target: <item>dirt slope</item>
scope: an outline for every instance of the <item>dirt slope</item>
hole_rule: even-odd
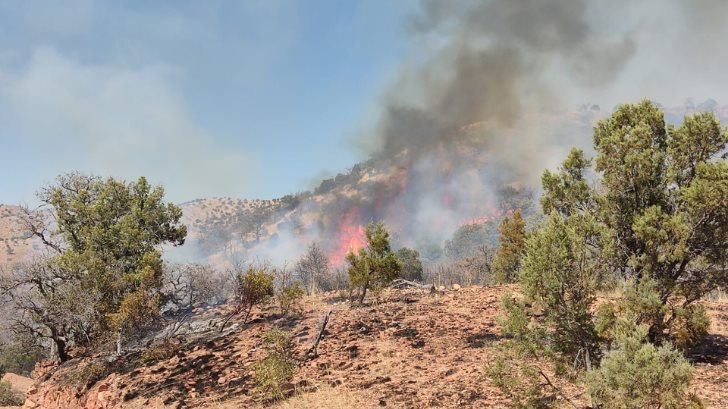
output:
[[[332,387],[360,407],[428,408],[507,408],[505,397],[483,376],[483,366],[495,356],[499,333],[496,321],[499,301],[508,287],[480,288],[473,287],[436,294],[415,290],[389,291],[367,306],[353,308],[346,302],[309,301],[302,316],[294,319],[279,316],[274,306],[258,313],[251,323],[227,335],[177,348],[175,356],[137,369],[132,364],[139,356],[129,355],[114,364],[117,371],[90,385],[68,387],[69,376],[88,369],[89,361],[71,362],[56,370],[47,380],[31,390],[26,407],[60,408],[175,407],[240,408],[262,406],[251,397],[253,385],[251,366],[265,355],[260,346],[261,334],[273,326],[289,329],[295,337],[295,354],[301,363],[294,383],[299,391],[321,391],[304,395],[307,407],[324,407]],[[728,407],[728,301],[705,303],[714,322],[708,342],[690,354],[696,366],[694,389],[713,408]],[[321,317],[329,309],[333,310],[327,333],[320,345],[318,358],[306,359],[306,352],[316,334]],[[580,390],[572,385],[561,385],[577,402],[586,405]],[[293,400],[285,407],[296,407],[294,402],[305,402]],[[321,406],[310,404],[321,398]]]

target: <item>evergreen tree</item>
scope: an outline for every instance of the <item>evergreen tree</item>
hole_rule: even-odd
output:
[[[511,218],[505,217],[501,222],[499,226],[499,240],[500,244],[493,261],[493,271],[498,282],[505,283],[511,283],[516,281],[521,262],[521,258],[525,250],[526,236],[525,227],[525,223],[521,216],[520,210],[516,210]]]
[[[390,235],[385,226],[382,222],[372,223],[367,224],[365,231],[367,246],[359,250],[358,254],[351,252],[347,254],[346,259],[349,264],[348,272],[351,284],[360,288],[360,297],[359,302],[363,303],[367,290],[372,287],[378,288],[386,285],[399,276],[402,268],[401,262],[391,248],[390,241]]]
[[[53,341],[56,353],[62,361],[68,358],[66,350],[68,343],[84,344],[114,332],[118,338],[152,321],[163,301],[161,292],[163,272],[160,247],[164,244],[183,245],[187,228],[179,222],[183,212],[179,207],[163,201],[164,191],[162,187],[152,187],[143,176],[136,183],[72,173],[58,177],[57,183],[40,190],[39,198],[48,207],[47,212],[26,211],[26,224],[30,233],[41,240],[54,253],[50,258],[25,268],[3,286],[20,309],[28,312],[31,322],[16,321],[17,327],[26,329],[37,337],[47,337]]]
[[[401,277],[408,280],[420,281],[423,277],[423,266],[420,257],[420,253],[416,250],[408,248],[400,248],[396,253],[402,265]]]

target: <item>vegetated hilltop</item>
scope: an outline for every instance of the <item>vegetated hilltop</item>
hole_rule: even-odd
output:
[[[502,338],[497,320],[502,296],[517,287],[511,286],[456,288],[441,291],[409,290],[386,290],[361,308],[341,300],[334,294],[307,300],[301,316],[282,316],[277,307],[269,306],[255,312],[247,324],[237,323],[220,336],[214,325],[224,318],[224,309],[198,312],[193,327],[206,329],[200,333],[173,338],[175,346],[131,353],[110,361],[97,357],[70,361],[60,367],[44,368],[38,375],[39,384],[28,392],[27,408],[156,408],[179,407],[229,408],[277,406],[255,394],[255,366],[267,355],[262,345],[264,334],[274,326],[289,331],[293,338],[292,354],[296,364],[296,374],[288,388],[297,392],[279,405],[283,408],[339,408],[343,407],[446,408],[506,408],[510,402],[484,373],[484,366],[494,362]],[[728,378],[728,299],[703,302],[712,320],[712,326],[704,342],[689,352],[688,357],[695,365],[695,380],[690,387],[712,407],[727,407],[728,395],[724,389]],[[559,379],[556,386],[579,407],[588,407],[587,397],[579,387]],[[316,357],[307,353],[317,335],[322,318],[327,311],[333,311]]]

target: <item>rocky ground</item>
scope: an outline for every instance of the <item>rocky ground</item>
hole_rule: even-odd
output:
[[[35,376],[40,382],[28,392],[27,408],[108,408],[177,407],[236,408],[265,406],[252,397],[253,381],[252,365],[266,355],[260,345],[262,334],[275,325],[293,333],[299,368],[293,385],[302,395],[281,404],[280,408],[348,407],[441,408],[505,408],[508,401],[483,374],[483,366],[494,359],[500,338],[497,320],[500,299],[509,287],[471,287],[432,294],[422,290],[389,290],[361,308],[329,297],[306,301],[304,312],[298,317],[283,317],[274,306],[258,312],[247,325],[235,324],[220,335],[212,328],[224,318],[224,309],[206,311],[196,318],[197,338],[185,345],[173,346],[167,354],[139,366],[141,352],[132,353],[117,361],[108,362],[100,357],[70,362],[60,367],[39,368]],[[713,321],[711,332],[705,343],[689,353],[696,367],[693,389],[714,409],[728,406],[728,300],[705,302]],[[323,316],[332,310],[329,326],[314,358],[307,354]],[[577,404],[586,405],[582,391],[572,385],[560,385]],[[206,319],[210,325],[206,333],[201,322]]]

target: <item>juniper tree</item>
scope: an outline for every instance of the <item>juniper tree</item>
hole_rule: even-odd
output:
[[[415,280],[417,281],[422,280],[423,270],[423,266],[420,257],[420,253],[416,250],[404,247],[397,250],[396,254],[402,265],[401,277],[408,280]]]
[[[399,276],[403,265],[392,250],[389,239],[390,235],[385,226],[382,222],[372,223],[367,224],[365,231],[367,246],[359,250],[358,255],[351,251],[347,254],[346,259],[349,265],[348,270],[351,284],[360,288],[360,297],[359,302],[363,303],[367,290],[371,287],[377,288],[386,285]]]
[[[184,243],[186,228],[180,221],[182,214],[180,207],[164,202],[164,189],[160,186],[152,187],[143,176],[134,183],[73,173],[57,177],[57,182],[42,189],[38,197],[45,206],[36,212],[26,209],[24,219],[28,233],[39,239],[52,252],[48,258],[28,266],[3,283],[2,287],[21,311],[15,323],[35,335],[51,339],[61,360],[69,358],[66,352],[68,344],[85,344],[114,332],[119,336],[149,322],[158,311],[162,301],[162,275],[161,246],[165,244],[180,245]]]
[[[593,213],[606,225],[615,250],[610,258],[611,266],[623,276],[633,280],[636,285],[645,280],[654,280],[660,303],[648,320],[650,340],[658,341],[674,332],[674,326],[692,305],[705,294],[728,282],[726,263],[728,255],[728,163],[725,159],[728,136],[713,113],[700,113],[686,116],[680,126],[666,126],[662,112],[652,102],[644,101],[637,104],[620,106],[611,117],[599,122],[594,131],[594,142],[597,153],[595,166],[601,191],[595,195],[597,205]]]
[[[497,281],[503,283],[511,283],[516,281],[520,266],[521,258],[525,250],[526,235],[525,228],[525,223],[521,216],[520,211],[516,210],[513,214],[512,218],[506,217],[502,220],[499,226],[499,246],[496,252],[493,262],[493,272]]]

